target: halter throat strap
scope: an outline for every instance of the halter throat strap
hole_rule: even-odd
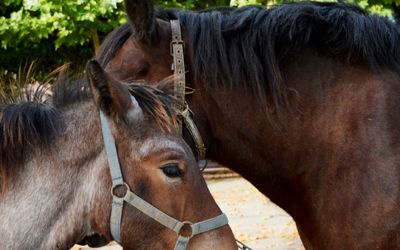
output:
[[[129,185],[124,181],[119,161],[114,139],[110,130],[107,119],[100,110],[100,116],[102,132],[112,180],[112,185],[111,192],[113,197],[113,201],[111,211],[110,228],[112,237],[117,243],[121,245],[120,232],[124,201],[130,204],[154,220],[176,232],[179,236],[174,249],[177,250],[185,250],[191,238],[195,235],[203,233],[220,227],[228,224],[228,220],[225,214],[222,214],[216,217],[198,223],[184,222],[179,221],[161,211],[138,196],[130,191]],[[114,194],[114,190],[116,187],[126,185],[127,191],[124,197],[119,197]],[[186,225],[189,225],[192,231],[190,236],[184,236],[180,234],[181,229]]]
[[[206,149],[202,138],[198,129],[197,128],[190,115],[190,111],[188,105],[185,100],[185,80],[186,82],[185,74],[184,51],[184,47],[185,43],[182,39],[181,33],[181,29],[179,20],[170,20],[171,27],[172,39],[170,45],[170,53],[173,58],[173,63],[171,69],[174,73],[174,89],[176,93],[176,97],[180,102],[186,106],[186,109],[181,109],[181,119],[178,119],[178,129],[181,135],[182,133],[182,123],[184,122],[192,137],[195,143],[197,150],[197,154],[198,160],[206,160]]]

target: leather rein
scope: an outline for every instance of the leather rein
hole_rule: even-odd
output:
[[[104,142],[107,155],[110,172],[112,179],[112,185],[111,192],[113,199],[111,211],[110,228],[112,237],[117,243],[121,245],[120,233],[124,201],[130,204],[145,214],[161,224],[169,228],[178,234],[178,238],[174,250],[185,250],[191,238],[195,235],[203,233],[220,227],[228,224],[228,220],[225,214],[223,214],[207,220],[195,223],[184,221],[182,222],[177,220],[163,212],[130,191],[130,187],[124,180],[121,168],[120,166],[115,142],[110,130],[107,119],[100,110],[100,119]],[[121,197],[114,194],[114,189],[120,186],[125,186],[127,190],[125,196]],[[186,225],[191,227],[191,236],[186,236],[180,234],[181,229]]]

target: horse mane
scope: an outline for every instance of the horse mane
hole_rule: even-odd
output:
[[[234,89],[239,83],[249,88],[266,104],[266,91],[270,92],[277,108],[286,101],[286,95],[287,87],[285,81],[284,71],[287,64],[294,56],[307,52],[326,54],[349,63],[366,63],[374,71],[378,73],[385,67],[399,73],[400,67],[400,33],[398,28],[388,20],[375,15],[370,15],[360,7],[351,4],[341,3],[296,2],[298,3],[287,3],[273,9],[264,9],[257,6],[248,6],[232,11],[228,15],[217,12],[205,13],[179,12],[177,16],[183,28],[189,34],[191,54],[195,79],[206,84],[214,84],[214,89],[217,82],[229,82]]]
[[[108,35],[99,48],[96,58],[104,69],[108,63],[115,55],[118,50],[134,32],[131,27],[130,23],[128,21],[117,28]],[[172,8],[165,10],[160,7],[156,7],[155,16],[160,19],[168,21],[172,19],[176,19],[176,13],[180,12],[180,9]],[[215,7],[203,10],[199,10],[198,13],[205,13],[214,11],[218,11],[222,13],[229,12],[237,8],[229,7],[223,7]],[[157,37],[151,37],[150,40],[157,41]],[[159,33],[153,33],[152,36],[157,36]]]
[[[153,124],[164,132],[172,132],[171,125],[177,126],[178,120],[178,116],[180,108],[182,108],[182,105],[174,96],[176,93],[174,89],[174,82],[172,77],[166,79],[156,84],[140,83],[128,83],[129,91],[131,95],[135,97],[143,111],[152,122]]]
[[[190,52],[195,80],[216,89],[219,83],[229,83],[234,88],[241,85],[251,89],[266,105],[266,92],[270,92],[277,107],[285,102],[287,89],[284,72],[285,67],[294,56],[307,52],[321,52],[349,63],[364,63],[377,73],[386,68],[400,73],[400,30],[392,22],[377,15],[370,15],[360,7],[351,4],[341,3],[298,2],[284,4],[267,10],[257,6],[247,6],[240,8],[213,9],[206,11],[183,11],[175,9],[156,9],[156,16],[164,20],[179,19],[182,29],[189,34]],[[122,38],[128,37],[133,32],[124,25],[117,29],[116,34],[122,30],[127,32]],[[108,63],[116,53],[108,53],[103,65]],[[105,50],[112,40],[117,38],[110,36],[103,45]],[[122,41],[116,41],[112,44],[123,45]],[[119,48],[113,47],[114,52]]]
[[[113,31],[109,34],[107,36],[99,48],[96,58],[102,67],[105,68],[108,63],[115,55],[118,50],[132,34],[132,29],[129,22],[126,22],[126,23],[120,26]]]
[[[12,82],[11,89],[19,89],[15,92],[6,92],[2,87],[0,90],[0,183],[0,191],[4,192],[8,180],[19,172],[27,156],[35,147],[48,148],[51,140],[57,131],[61,121],[59,113],[54,108],[50,107],[45,99],[46,86],[53,80],[52,74],[44,79],[34,91],[33,88],[34,81],[28,80],[33,78],[31,69],[35,66],[31,65],[26,75],[26,81],[21,80],[21,76],[26,72],[20,72],[19,76],[16,81]]]
[[[43,150],[49,149],[54,139],[59,135],[65,122],[62,113],[72,108],[77,108],[72,105],[81,103],[92,100],[92,95],[87,77],[81,75],[73,77],[69,77],[68,68],[64,67],[58,72],[57,79],[52,79],[55,81],[52,96],[50,99],[45,100],[45,87],[50,81],[45,81],[41,82],[39,88],[33,92],[27,87],[20,86],[18,93],[13,94],[0,92],[0,191],[5,192],[7,181],[17,175],[21,170],[26,160],[33,155],[36,149]],[[163,131],[171,132],[171,125],[176,123],[177,116],[178,101],[172,96],[173,92],[172,80],[166,80],[156,85],[138,84],[131,83],[127,84],[131,94],[135,97],[149,121]]]

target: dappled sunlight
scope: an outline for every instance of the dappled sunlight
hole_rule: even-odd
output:
[[[271,202],[253,186],[248,182],[242,178],[229,178],[225,179],[215,179],[207,180],[208,186],[217,203],[223,211],[229,217],[230,225],[236,238],[248,246],[253,249],[274,249],[297,250],[304,249],[297,231],[295,223],[291,217],[287,213]]]

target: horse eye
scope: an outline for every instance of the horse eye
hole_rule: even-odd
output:
[[[182,172],[177,165],[173,164],[175,165],[168,165],[162,168],[163,173],[168,177],[170,178],[174,178],[183,177],[184,174]]]

